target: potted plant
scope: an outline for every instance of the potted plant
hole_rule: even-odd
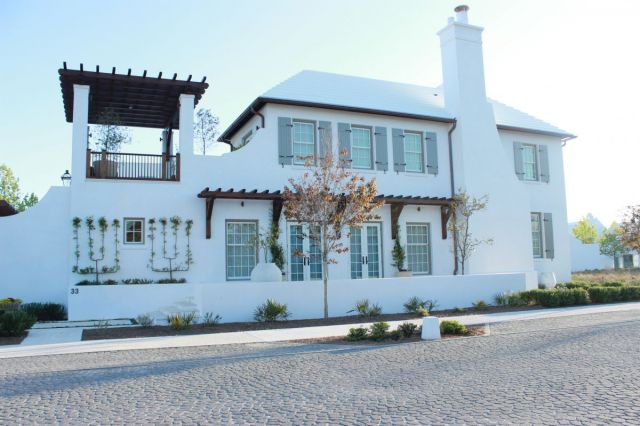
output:
[[[0,299],[0,312],[7,311],[14,311],[19,309],[22,303],[22,300],[20,299],[8,297],[9,298]]]
[[[392,266],[397,267],[396,277],[411,277],[412,273],[404,267],[406,257],[406,253],[404,248],[400,242],[400,226],[396,224],[396,237],[392,251],[392,258],[393,262]]]
[[[259,250],[262,251],[264,262],[259,261],[253,269],[251,273],[251,281],[260,282],[277,282],[282,281],[282,272],[274,262],[268,262],[268,257],[272,244],[271,232],[267,236],[263,230],[259,235],[250,242],[251,246],[257,245]]]

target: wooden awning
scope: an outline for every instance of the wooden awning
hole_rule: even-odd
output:
[[[100,118],[106,110],[112,111],[118,117],[119,123],[124,126],[154,128],[166,128],[179,129],[178,99],[181,94],[195,94],[195,105],[200,100],[208,86],[205,76],[200,82],[193,81],[190,74],[186,80],[178,80],[175,73],[172,78],[162,78],[162,71],[155,77],[147,76],[146,69],[141,76],[132,75],[130,68],[126,74],[117,74],[114,66],[110,72],[101,72],[98,66],[95,71],[86,71],[81,63],[79,71],[67,69],[66,62],[59,71],[66,121],[73,122],[73,84],[90,85],[89,98],[89,124],[99,124]]]
[[[241,189],[236,191],[233,188],[225,190],[218,188],[212,191],[207,187],[198,194],[198,198],[202,198],[206,200],[206,238],[211,239],[211,219],[213,211],[214,199],[256,200],[271,201],[273,205],[273,215],[272,219],[273,223],[278,223],[282,212],[283,198],[280,190],[273,191],[267,190],[262,191]],[[383,201],[391,206],[391,227],[392,239],[396,238],[396,225],[401,212],[406,205],[430,206],[438,206],[441,208],[442,236],[443,240],[447,238],[447,223],[451,215],[451,211],[452,199],[443,197],[390,195],[380,194],[375,199]]]

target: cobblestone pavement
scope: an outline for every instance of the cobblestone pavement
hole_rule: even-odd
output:
[[[319,423],[342,424],[577,424],[640,424],[640,319],[635,311],[509,323],[493,325],[489,336],[425,343],[421,342],[389,346],[266,344],[111,352],[9,359],[0,361],[0,424],[90,424],[159,423],[206,424],[213,423],[304,424]]]

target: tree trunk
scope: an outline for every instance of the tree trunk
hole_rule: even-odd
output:
[[[323,284],[324,310],[324,318],[326,319],[329,317],[328,304],[328,250],[326,238],[323,238],[323,235],[326,235],[325,229],[322,229],[322,232],[320,236],[322,244],[322,262]]]

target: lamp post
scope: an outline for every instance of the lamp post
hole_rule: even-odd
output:
[[[60,178],[62,182],[63,186],[67,187],[70,186],[71,180],[71,175],[67,169],[64,173]]]

